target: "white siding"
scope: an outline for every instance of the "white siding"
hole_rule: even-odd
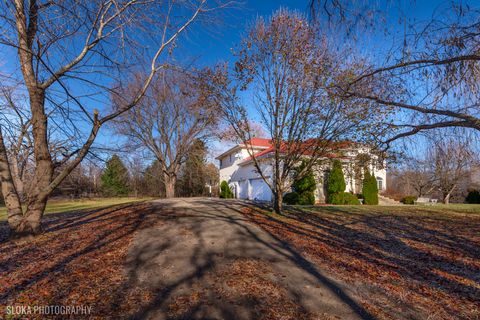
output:
[[[253,163],[249,163],[241,165],[240,164],[250,157],[249,152],[245,149],[236,148],[231,150],[231,152],[223,155],[221,159],[220,174],[220,181],[228,181],[237,198],[256,200],[271,201],[272,195],[271,190],[258,173]],[[343,159],[343,169],[346,182],[346,192],[360,192],[360,190],[355,190],[361,182],[356,180],[353,176],[353,163],[348,162],[352,160]],[[324,173],[329,165],[322,165],[314,169],[317,182],[317,189],[315,193],[317,202],[325,202],[324,185]],[[386,168],[385,163],[380,165],[374,160],[369,170],[377,179],[381,179],[383,187],[381,191],[386,189]],[[272,176],[272,167],[270,163],[271,159],[263,158],[260,165],[264,176],[270,181]],[[368,149],[364,147],[354,150],[349,150],[345,155],[352,159],[359,153],[367,153]]]
[[[271,190],[264,180],[260,178],[261,179],[251,179],[250,182],[252,188],[251,189],[250,200],[263,201],[271,201],[272,199],[272,194]]]
[[[233,179],[233,175],[236,173],[239,168],[239,163],[243,162],[246,159],[250,156],[247,149],[241,149],[239,150],[235,150],[231,153],[224,156],[220,159],[221,163],[219,172],[220,174],[220,181],[236,181],[242,179]]]
[[[239,193],[238,197],[241,199],[248,199],[249,195],[249,182],[248,180],[244,180],[239,182]]]

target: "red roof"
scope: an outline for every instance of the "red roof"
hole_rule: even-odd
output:
[[[245,142],[247,143],[244,144],[249,145],[261,147],[272,147],[272,141],[271,139],[263,138],[255,138],[255,137]]]
[[[258,146],[254,143],[263,143],[268,144],[268,148],[259,152],[253,155],[257,158],[270,153],[273,153],[275,149],[271,142],[273,142],[270,139],[252,138],[253,146]],[[343,149],[352,145],[353,143],[350,141],[342,141],[338,142],[331,143],[329,149],[336,150]],[[324,155],[329,158],[345,158],[338,154],[330,153]],[[312,145],[313,146],[316,141],[315,139],[309,139],[302,144],[306,146]],[[251,155],[239,164],[245,164],[252,160]],[[285,152],[286,146],[282,143],[280,148],[281,152]],[[303,150],[304,155],[309,153],[307,149]],[[258,139],[259,141],[255,140],[254,139]]]

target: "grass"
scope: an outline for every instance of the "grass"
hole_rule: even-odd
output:
[[[89,199],[67,200],[50,200],[47,205],[45,213],[47,214],[56,213],[60,213],[72,211],[77,211],[89,209],[101,208],[120,204],[131,203],[151,199],[149,198],[142,198],[122,197],[117,198],[95,198]],[[4,206],[0,206],[0,221],[6,220],[7,216],[6,209]]]

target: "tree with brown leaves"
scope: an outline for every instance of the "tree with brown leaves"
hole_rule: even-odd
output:
[[[247,146],[256,170],[272,191],[274,198],[274,209],[277,213],[282,211],[283,194],[291,188],[293,173],[299,179],[316,165],[346,144],[341,140],[350,139],[360,140],[366,129],[380,116],[369,103],[360,103],[356,98],[344,99],[335,91],[333,84],[339,81],[347,81],[352,74],[356,64],[346,62],[345,56],[329,47],[326,37],[320,35],[319,30],[300,14],[286,10],[279,10],[269,18],[259,18],[247,32],[236,55],[235,75],[229,80],[225,80],[221,98],[225,118],[235,131],[241,142]],[[273,152],[265,157],[257,156],[253,148],[248,142],[253,136],[249,112],[254,112],[257,120],[272,140]],[[238,97],[239,90],[250,90],[255,93],[249,109]],[[302,160],[306,164],[301,172],[295,171]]]

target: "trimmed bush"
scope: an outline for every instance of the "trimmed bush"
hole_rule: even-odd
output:
[[[314,192],[316,188],[316,184],[315,177],[312,170],[308,170],[302,177],[298,179],[295,177],[292,187],[293,192],[287,193],[283,199],[286,204],[293,205],[315,205],[315,197]],[[303,171],[305,167],[305,163],[302,163],[295,171],[299,172]]]
[[[314,192],[310,191],[307,191],[300,194],[299,195],[298,200],[298,204],[301,205],[314,205],[315,203],[315,197]]]
[[[350,193],[345,193],[346,185],[341,162],[338,160],[334,160],[332,168],[327,180],[327,202],[331,204],[339,204],[337,205],[349,204],[351,205],[360,204],[356,196]]]
[[[284,203],[288,205],[294,205],[298,204],[299,200],[299,196],[297,192],[292,192],[285,194],[283,198]]]
[[[412,205],[416,203],[414,202],[418,199],[417,198],[416,196],[406,196],[401,199],[402,204],[403,203],[405,204]]]
[[[328,177],[327,184],[327,191],[328,195],[336,194],[337,193],[344,192],[346,188],[346,184],[342,168],[341,162],[338,160],[334,160],[332,169]]]
[[[331,204],[340,205],[360,205],[360,201],[358,199],[354,194],[346,192],[341,192],[330,195],[329,203]]]
[[[234,198],[233,192],[231,190],[227,182],[226,181],[222,181],[220,185],[220,198],[228,199],[229,198]]]
[[[368,170],[365,171],[365,172],[362,189],[363,199],[364,197],[364,201],[363,203],[367,205],[378,205],[378,189],[377,182],[375,176],[370,174]]]
[[[465,199],[466,202],[470,204],[480,204],[480,192],[477,190],[470,190],[466,198]]]
[[[316,188],[316,183],[314,175],[312,171],[313,170],[308,170],[304,175],[303,177],[299,179],[295,179],[295,180],[292,186],[292,189],[296,192],[300,194],[307,192],[314,192]],[[302,166],[297,170],[303,170],[304,163]]]

